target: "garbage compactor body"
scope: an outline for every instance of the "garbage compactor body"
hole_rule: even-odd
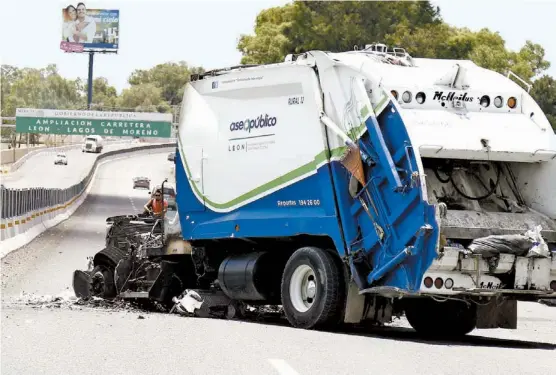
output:
[[[192,76],[185,89],[179,124],[175,165],[178,217],[173,223],[165,223],[164,237],[182,245],[177,253],[166,251],[158,258],[189,270],[178,288],[210,291],[226,300],[252,304],[281,304],[288,321],[295,327],[308,328],[369,321],[386,321],[398,311],[404,311],[411,325],[420,332],[464,334],[477,327],[516,328],[517,301],[556,297],[556,136],[545,115],[526,90],[507,77],[479,67],[469,61],[410,58],[404,51],[391,53],[376,44],[361,50],[338,53],[310,51],[277,64],[233,67]]]

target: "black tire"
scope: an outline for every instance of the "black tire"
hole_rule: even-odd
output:
[[[92,291],[92,295],[106,299],[111,299],[115,297],[117,293],[114,281],[114,269],[110,267],[103,265],[96,265],[91,273],[91,276],[93,280]]]
[[[477,322],[477,305],[471,302],[469,305],[460,301],[450,300],[443,302],[438,302],[430,298],[426,298],[408,299],[405,304],[405,314],[408,321],[413,328],[421,335],[435,337],[457,337],[466,335],[475,329]]]
[[[329,328],[340,323],[343,318],[346,298],[346,286],[342,263],[340,259],[329,252],[315,247],[303,247],[294,252],[286,264],[282,278],[281,287],[281,296],[284,313],[291,325],[297,328],[312,329]],[[297,269],[308,268],[302,266],[308,266],[313,276],[312,280],[316,288],[314,296],[311,300],[310,307],[305,311],[296,308],[302,300],[291,295],[290,286],[293,282],[292,291],[299,297],[303,297],[296,292],[297,288],[293,285],[300,285],[292,278]],[[296,275],[295,280],[300,278]],[[312,279],[309,275],[308,280]]]

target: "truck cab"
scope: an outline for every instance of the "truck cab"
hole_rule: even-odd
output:
[[[97,135],[91,135],[84,138],[82,146],[82,152],[84,152],[101,153],[103,148],[103,140],[101,136]]]

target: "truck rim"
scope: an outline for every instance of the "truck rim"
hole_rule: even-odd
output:
[[[307,265],[300,265],[295,270],[292,275],[289,288],[291,301],[295,309],[301,312],[306,312],[311,308],[315,300],[317,289],[315,274],[312,268]]]

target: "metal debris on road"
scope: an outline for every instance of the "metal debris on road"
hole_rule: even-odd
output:
[[[212,310],[206,314],[199,314],[199,309],[200,305],[196,305],[193,309],[190,306],[186,309],[175,306],[171,309],[167,309],[162,306],[155,303],[145,304],[141,304],[118,298],[110,300],[97,297],[92,297],[88,299],[77,298],[71,291],[67,290],[57,295],[40,295],[22,292],[18,298],[11,304],[28,306],[37,309],[58,309],[81,310],[84,308],[92,308],[106,310],[112,312],[149,313],[155,312],[172,314],[177,313],[184,316],[191,317],[205,317],[270,323],[283,321],[283,312],[280,306],[269,305],[257,306],[246,305],[239,308],[241,314],[230,314],[229,311],[220,311]],[[145,319],[144,315],[139,315],[137,319]],[[180,301],[176,298],[176,302],[182,302],[185,298]]]

